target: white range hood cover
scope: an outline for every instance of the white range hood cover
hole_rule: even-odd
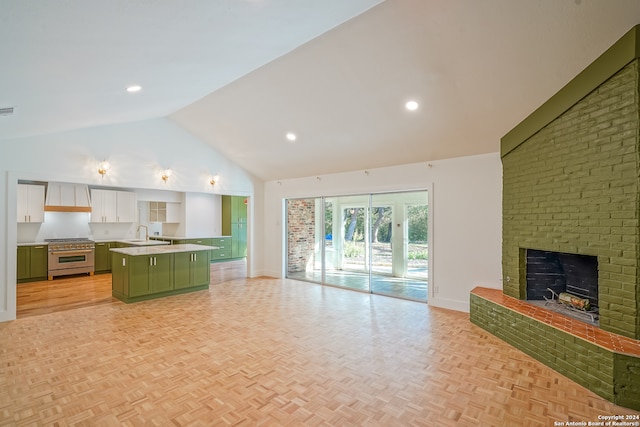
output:
[[[91,206],[88,186],[84,184],[80,184],[53,182],[48,182],[45,203],[45,211],[62,212],[91,212]]]

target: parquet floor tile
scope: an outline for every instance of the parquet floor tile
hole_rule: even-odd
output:
[[[285,279],[235,279],[211,285],[208,290],[127,305],[118,301],[75,309],[28,316],[0,324],[0,426],[388,426],[551,426],[556,421],[596,421],[598,416],[637,413],[615,406],[470,323],[467,314],[435,308],[421,303],[366,294]]]

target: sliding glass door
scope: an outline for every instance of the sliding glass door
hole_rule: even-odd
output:
[[[404,192],[287,200],[287,277],[355,290],[423,301],[427,300],[428,266],[428,195],[427,191]]]
[[[428,210],[427,191],[418,192],[390,193],[372,195],[371,204],[375,219],[372,223],[371,233],[372,261],[371,292],[392,296],[427,301],[427,273],[428,221],[427,214]]]
[[[325,284],[369,292],[369,248],[367,244],[368,238],[368,221],[367,217],[369,201],[369,196],[359,195],[355,196],[344,196],[325,199],[325,224],[330,233],[326,234],[325,253]],[[330,242],[330,246],[326,245]]]

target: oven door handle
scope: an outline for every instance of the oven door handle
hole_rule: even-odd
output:
[[[68,251],[58,251],[60,252],[50,251],[49,253],[53,254],[54,255],[72,255],[82,253],[90,253],[94,251],[92,250],[72,250]]]

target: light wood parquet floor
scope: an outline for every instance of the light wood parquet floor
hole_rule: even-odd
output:
[[[597,421],[599,415],[638,414],[615,406],[468,322],[468,314],[431,307],[427,304],[367,294],[286,279],[240,278],[213,283],[208,290],[127,305],[119,301],[19,318],[12,322],[0,323],[0,426],[401,426],[553,426],[555,421]]]

